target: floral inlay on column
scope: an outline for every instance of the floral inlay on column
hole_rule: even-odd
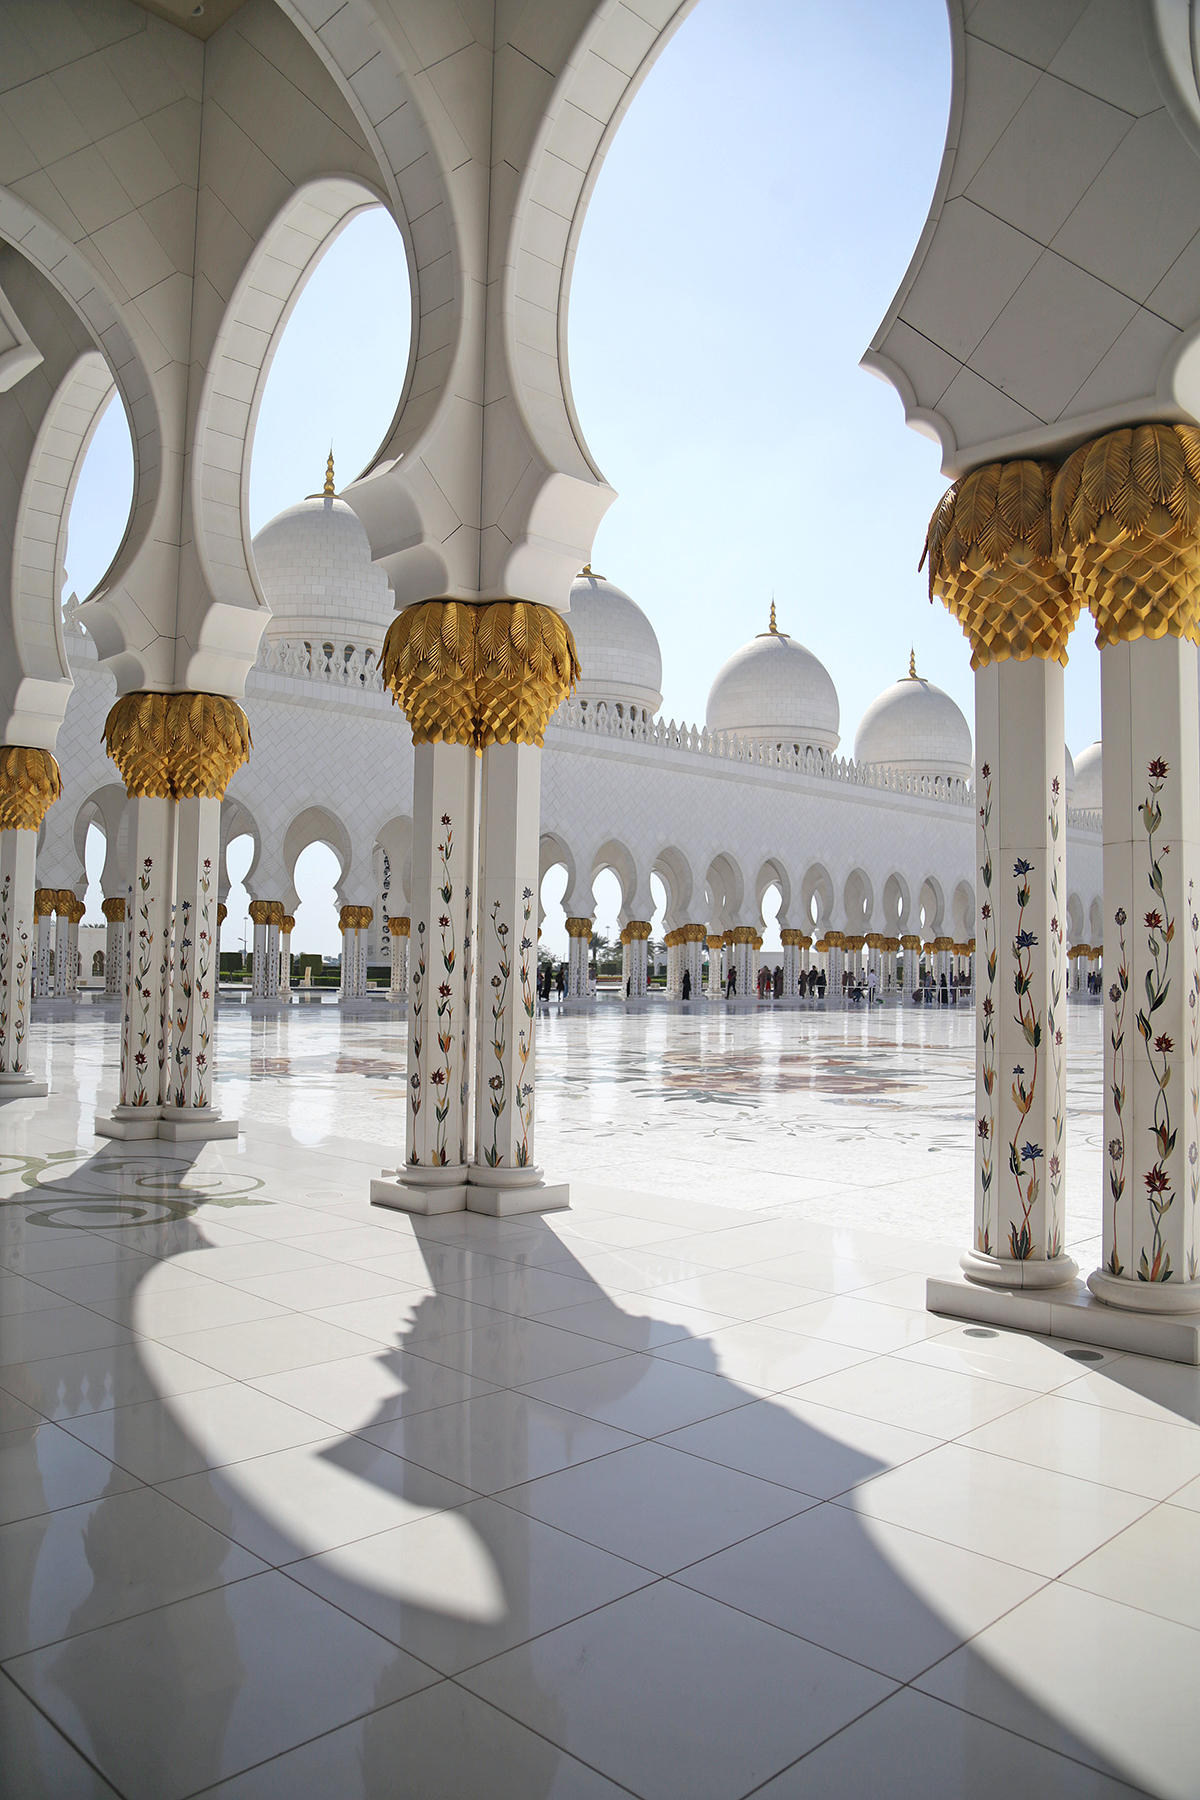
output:
[[[506,1018],[511,972],[510,928],[499,916],[501,902],[497,901],[492,906],[490,924],[496,948],[496,968],[491,978],[493,993],[491,1009],[492,1025],[491,1049],[497,1067],[488,1079],[492,1120],[492,1144],[484,1153],[487,1164],[493,1167],[500,1165],[503,1153],[497,1145],[499,1122],[506,1105],[505,1053],[507,1048]]]
[[[1152,969],[1147,970],[1145,982],[1146,1004],[1136,1012],[1136,1022],[1156,1089],[1151,1133],[1156,1159],[1143,1176],[1152,1226],[1150,1256],[1143,1245],[1138,1258],[1138,1280],[1165,1281],[1172,1277],[1170,1254],[1162,1239],[1163,1221],[1174,1203],[1173,1185],[1164,1163],[1174,1149],[1177,1134],[1172,1122],[1169,1088],[1172,1072],[1173,1039],[1165,1033],[1155,1031],[1154,1014],[1167,1002],[1171,984],[1170,963],[1175,927],[1165,896],[1161,858],[1156,855],[1154,837],[1162,821],[1160,797],[1170,770],[1164,759],[1155,757],[1148,765],[1148,794],[1139,808],[1147,838],[1148,884],[1159,904],[1146,912],[1144,920]]]
[[[515,1096],[522,1127],[520,1143],[516,1146],[515,1157],[517,1165],[523,1167],[529,1164],[529,1138],[534,1118],[534,1086],[525,1077],[533,1046],[535,1007],[534,983],[531,978],[530,957],[533,947],[530,931],[532,904],[532,890],[527,886],[523,889],[522,934],[519,946],[521,957],[520,971],[522,999],[525,1022],[518,1033],[518,1066]]]
[[[1060,841],[1060,811],[1061,783],[1056,775],[1051,781],[1048,821],[1052,849],[1050,892],[1052,911],[1049,930],[1059,953],[1051,958],[1046,1023],[1052,1092],[1052,1115],[1053,1143],[1047,1163],[1049,1182],[1048,1255],[1057,1256],[1062,1250],[1060,1208],[1065,1126],[1065,1096],[1063,1074],[1063,1033],[1059,1020],[1059,1009],[1063,993],[1063,964],[1060,959],[1065,939],[1061,918],[1061,877],[1064,871],[1063,853]]]
[[[1116,979],[1110,987],[1108,997],[1113,1010],[1113,1021],[1110,1038],[1113,1055],[1111,1097],[1117,1126],[1116,1133],[1107,1143],[1108,1187],[1112,1208],[1112,1247],[1106,1267],[1113,1276],[1121,1276],[1124,1270],[1117,1245],[1118,1208],[1124,1194],[1126,1145],[1125,1133],[1126,1077],[1126,1052],[1125,1048],[1126,1014],[1130,981],[1125,931],[1127,916],[1124,907],[1118,907],[1113,915],[1118,931],[1118,965]]]
[[[1038,937],[1024,926],[1024,916],[1033,892],[1028,877],[1036,871],[1026,858],[1015,861],[1012,875],[1016,883],[1017,927],[1012,946],[1014,965],[1013,985],[1017,1004],[1016,1020],[1033,1055],[1028,1076],[1024,1065],[1013,1065],[1012,1095],[1018,1120],[1009,1144],[1009,1168],[1015,1183],[1021,1223],[1009,1218],[1009,1251],[1014,1260],[1027,1260],[1033,1252],[1029,1220],[1041,1187],[1036,1164],[1045,1157],[1043,1146],[1029,1139],[1021,1144],[1022,1129],[1037,1096],[1042,1023],[1031,997],[1033,978],[1030,953],[1038,944]]]
[[[977,1121],[977,1152],[982,1203],[976,1231],[976,1248],[983,1255],[993,1254],[990,1226],[991,1190],[994,1176],[993,1153],[995,1126],[996,1038],[995,993],[998,964],[995,923],[991,898],[994,869],[990,838],[992,783],[990,766],[984,762],[980,772],[983,788],[983,799],[979,808],[980,836],[984,853],[980,871],[983,899],[980,906],[985,958],[985,981],[979,1004],[980,1070],[986,1108]]]

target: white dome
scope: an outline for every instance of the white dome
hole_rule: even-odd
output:
[[[578,651],[582,674],[574,697],[586,704],[601,702],[651,717],[661,707],[661,652],[655,631],[643,611],[626,593],[588,568],[572,583],[568,620]]]
[[[1075,799],[1076,775],[1075,764],[1069,746],[1064,745],[1065,761],[1065,783],[1066,797],[1068,805],[1073,806],[1077,804]]]
[[[947,693],[915,673],[915,662],[910,663],[910,674],[881,693],[864,713],[855,738],[855,761],[868,765],[889,767],[913,774],[969,779],[972,772],[972,745],[970,729],[962,711]]]
[[[309,643],[315,651],[331,643],[339,655],[348,647],[378,653],[396,609],[385,572],[372,562],[366,531],[350,506],[327,492],[288,508],[269,521],[252,540],[259,580],[272,613],[263,635],[271,642]]]
[[[1100,740],[1096,740],[1075,759],[1075,779],[1071,802],[1074,807],[1081,810],[1102,810],[1102,748]]]
[[[826,668],[810,650],[773,626],[741,648],[720,669],[709,693],[706,716],[708,729],[760,743],[835,751],[839,742],[840,709],[836,689]]]

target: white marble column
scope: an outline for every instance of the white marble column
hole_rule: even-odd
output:
[[[130,874],[126,897],[126,934],[119,1101],[111,1116],[97,1116],[94,1129],[101,1135],[126,1138],[156,1137],[167,1080],[169,968],[174,890],[174,834],[176,803],[169,798],[129,798],[125,818],[130,850]]]
[[[990,663],[976,672],[978,939],[985,960],[977,1014],[975,1246],[962,1260],[970,1278],[997,1286],[1049,1287],[1073,1280],[1077,1267],[1063,1249],[1065,1157],[1064,1021],[1065,1017],[1065,759],[1063,745],[1063,670],[1058,662],[1034,657]]]
[[[289,996],[291,991],[291,938],[295,922],[294,916],[285,914],[279,929],[279,985],[278,989],[280,996]]]
[[[705,928],[697,923],[690,923],[682,927],[685,935],[681,950],[680,996],[683,989],[683,972],[689,976],[689,1001],[695,1001],[701,997],[702,979],[702,954],[705,938]]]
[[[568,977],[566,999],[573,1001],[586,1000],[589,996],[588,966],[590,937],[594,923],[592,917],[572,916],[565,919],[569,942],[568,953]]]
[[[278,932],[277,917],[282,915],[282,904],[268,899],[256,899],[250,902],[249,912],[253,927],[251,998],[257,1002],[278,998]]]
[[[36,889],[34,899],[36,931],[34,982],[34,996],[39,999],[52,998],[54,990],[53,967],[55,889]]]
[[[214,1034],[216,1010],[218,953],[217,890],[220,849],[220,800],[215,798],[183,798],[176,803],[175,905],[169,1004],[170,1022],[169,1059],[157,1136],[173,1141],[237,1137],[237,1120],[223,1118],[213,1100]]]
[[[800,933],[792,928],[785,928],[781,933],[783,977],[783,998],[791,1000],[798,996],[800,967]]]
[[[75,896],[70,890],[59,890],[56,896],[56,906],[54,940],[54,967],[53,990],[54,998],[68,998],[74,993],[73,960],[70,953],[71,917]]]
[[[627,997],[632,1000],[645,999],[648,988],[648,943],[651,927],[650,921],[628,921],[622,932],[624,977],[627,984]]]
[[[106,922],[105,975],[105,997],[118,997],[123,990],[124,937],[126,900],[122,897],[113,897],[103,900],[103,910]]]
[[[723,998],[722,959],[723,938],[717,934],[710,934],[707,939],[708,959],[708,981],[707,988],[708,998],[713,1001]]]
[[[477,758],[469,744],[421,743],[414,747],[414,814],[411,896],[413,926],[410,949],[405,1166],[371,1183],[371,1202],[419,1212],[461,1210],[467,1205],[472,930],[475,857]],[[350,945],[344,951],[343,993]]]
[[[539,840],[541,748],[531,744],[489,744],[482,755],[475,949],[478,972],[479,1011],[476,1028],[475,1087],[475,1146],[468,1176],[467,1206],[472,1210],[497,1215],[557,1209],[569,1204],[567,1185],[548,1185],[535,1159],[535,1049],[537,958],[536,896]]]
[[[34,879],[38,837],[37,828],[0,828],[0,1100],[47,1093],[46,1083],[32,1079],[29,1071],[28,1036],[35,956]]]
[[[1088,1278],[1093,1293],[1110,1304],[1148,1312],[1200,1311],[1200,810],[1200,714],[1195,643],[1170,635],[1109,644],[1101,650],[1105,941],[1105,1154],[1103,1266]]]
[[[408,916],[395,916],[388,920],[389,937],[390,975],[389,998],[398,1002],[406,999],[408,980],[408,959],[410,920]]]

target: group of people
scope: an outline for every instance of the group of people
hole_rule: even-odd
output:
[[[548,960],[538,971],[537,986],[538,999],[548,1002],[556,994],[560,1001],[564,998],[567,980],[567,966],[564,962],[557,965]]]
[[[953,1006],[957,1004],[961,993],[965,1004],[969,999],[971,983],[969,975],[965,972],[951,971],[949,978],[944,971],[936,983],[932,970],[925,968],[918,986],[913,993],[914,1004]]]

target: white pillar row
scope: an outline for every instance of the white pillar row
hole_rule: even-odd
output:
[[[389,999],[398,1002],[406,999],[408,982],[408,959],[410,920],[409,916],[394,916],[388,919],[389,945]]]
[[[340,997],[343,1001],[363,999],[367,992],[367,945],[369,929],[373,919],[373,908],[365,905],[350,904],[341,906],[339,924],[342,935]]]
[[[793,999],[798,997],[800,965],[800,941],[802,934],[794,928],[784,928],[781,933],[783,972],[783,999]]]
[[[237,702],[219,694],[128,693],[117,700],[106,721],[107,751],[122,772],[128,796],[122,831],[127,846],[128,878],[125,900],[124,969],[119,1098],[113,1113],[95,1120],[98,1135],[120,1138],[206,1139],[236,1137],[237,1121],[222,1118],[212,1096],[220,911],[218,903],[220,800],[234,772],[247,760],[251,746],[247,721]]]
[[[295,923],[295,916],[284,914],[279,927],[279,966],[278,991],[281,996],[289,996],[291,991],[291,938]]]
[[[105,997],[118,997],[123,991],[123,961],[126,901],[123,896],[104,898],[102,908],[106,922],[105,973]]]
[[[249,912],[254,927],[251,995],[254,1000],[270,1001],[279,998],[279,942],[281,922],[284,918],[283,903],[277,900],[257,899],[250,903]]]
[[[735,998],[740,1001],[753,1000],[755,996],[754,976],[756,959],[754,948],[755,930],[749,926],[736,926],[729,934],[731,940],[730,953],[735,979]]]
[[[844,972],[845,942],[843,934],[831,931],[827,936],[827,992],[830,999],[836,1001],[842,998],[844,984]]]
[[[478,892],[475,941],[480,1007],[476,1028],[475,1152],[469,1170],[468,1206],[475,1211],[498,1216],[566,1207],[570,1196],[566,1184],[548,1185],[535,1157],[535,1052],[537,961],[537,894],[542,749],[533,743],[493,743],[483,749],[480,800]]]
[[[622,993],[631,1000],[645,999],[648,989],[648,942],[651,932],[651,921],[631,920],[621,929],[621,940],[623,947],[623,976]]]
[[[589,996],[588,964],[590,939],[594,922],[591,917],[571,916],[566,919],[566,928],[569,940],[568,955],[568,975],[566,996],[568,1000],[586,1000]]]
[[[723,994],[722,969],[722,958],[723,938],[717,934],[710,934],[707,939],[708,959],[708,976],[707,993],[710,1000],[720,999]]]
[[[47,751],[18,746],[0,746],[0,1100],[45,1095],[47,1084],[31,1076],[28,1057],[28,1038],[39,920],[35,918],[35,870],[39,829],[49,807],[61,793],[61,781],[55,760]]]
[[[57,895],[56,890],[40,888],[35,890],[34,903],[36,930],[34,981],[34,996],[40,1000],[53,997],[54,912]]]
[[[371,1184],[371,1202],[426,1213],[464,1209],[467,1201],[470,1050],[472,895],[475,866],[477,760],[470,743],[424,742],[414,746],[414,769],[406,1127],[404,1165]],[[343,993],[352,926],[344,922]]]

